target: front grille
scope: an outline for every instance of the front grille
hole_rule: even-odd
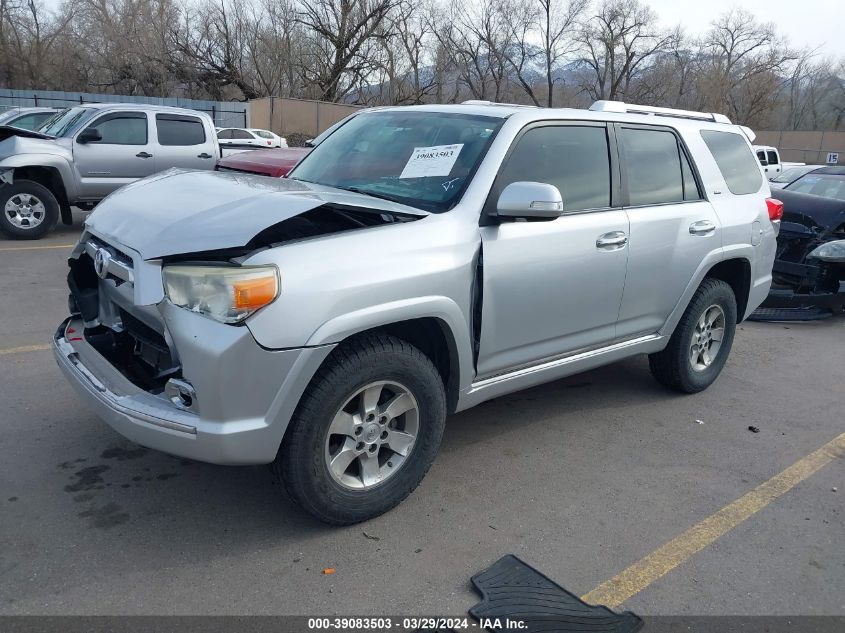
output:
[[[124,307],[120,306],[111,299],[110,295],[118,291],[108,289],[110,285],[117,286],[132,281],[132,259],[124,252],[96,238],[89,237],[84,252],[76,259],[70,261],[70,271],[68,279],[72,300],[85,322],[85,339],[120,372],[137,386],[155,393],[161,392],[169,378],[179,376],[181,369],[162,334],[143,322]],[[94,258],[98,249],[106,249],[111,257],[111,265],[106,276],[98,275],[95,269]]]
[[[105,279],[111,279],[118,285],[127,282],[134,282],[134,263],[132,257],[123,251],[93,236],[88,236],[85,245],[85,252],[91,259],[96,269],[100,265],[103,271],[96,270],[96,274]]]

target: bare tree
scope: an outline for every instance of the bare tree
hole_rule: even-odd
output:
[[[595,13],[582,26],[579,37],[583,52],[583,61],[590,70],[583,83],[584,90],[594,99],[636,98],[632,91],[632,83],[657,53],[671,45],[676,32],[666,32],[659,27],[656,14],[651,8],[637,0],[603,0]]]
[[[784,73],[788,73],[788,65],[799,57],[776,32],[771,24],[760,23],[754,16],[741,9],[733,9],[716,20],[702,42],[705,61],[699,70],[701,87],[705,103],[711,110],[726,110],[733,119],[750,125],[759,122],[761,114],[770,108],[785,80]]]
[[[302,76],[308,81],[314,83],[319,91],[318,98],[329,101],[339,101],[349,92],[354,82],[354,78],[364,72],[368,65],[366,57],[362,55],[362,48],[375,38],[383,36],[380,27],[398,0],[303,0],[296,20],[312,32],[313,39],[301,65]]]
[[[538,22],[536,29],[540,35],[547,93],[547,107],[554,107],[554,96],[555,72],[560,69],[561,63],[572,55],[578,48],[579,44],[575,36],[575,31],[579,20],[589,4],[589,0],[535,0],[539,3]]]

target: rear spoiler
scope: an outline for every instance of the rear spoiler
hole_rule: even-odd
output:
[[[752,144],[756,138],[756,133],[750,128],[746,126],[738,126]]]

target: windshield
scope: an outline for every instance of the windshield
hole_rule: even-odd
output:
[[[252,132],[262,138],[268,139],[272,139],[273,135],[269,132],[262,130],[251,130]]]
[[[771,179],[772,182],[783,183],[789,183],[798,178],[802,175],[819,168],[815,166],[807,166],[805,167],[796,167],[787,169],[777,176]]]
[[[810,173],[800,178],[786,187],[790,191],[794,191],[816,195],[845,201],[845,176],[821,174],[823,175]]]
[[[289,177],[294,179],[358,192],[391,200],[433,212],[447,211],[456,204],[504,119],[477,115],[397,110],[357,114],[324,140],[298,164]]]
[[[37,131],[51,136],[60,137],[69,136],[76,131],[76,129],[81,122],[87,119],[89,115],[93,112],[92,108],[74,107],[59,112],[39,127]]]

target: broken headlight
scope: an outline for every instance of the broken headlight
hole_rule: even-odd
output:
[[[274,266],[234,267],[205,266],[201,265],[170,265],[163,268],[164,284],[167,296],[172,303],[191,311],[199,313],[223,323],[233,324],[241,321],[276,299],[280,290],[280,281],[278,269]]]
[[[829,262],[845,262],[845,240],[836,240],[821,245],[817,247],[809,253],[808,258],[814,258]]]

